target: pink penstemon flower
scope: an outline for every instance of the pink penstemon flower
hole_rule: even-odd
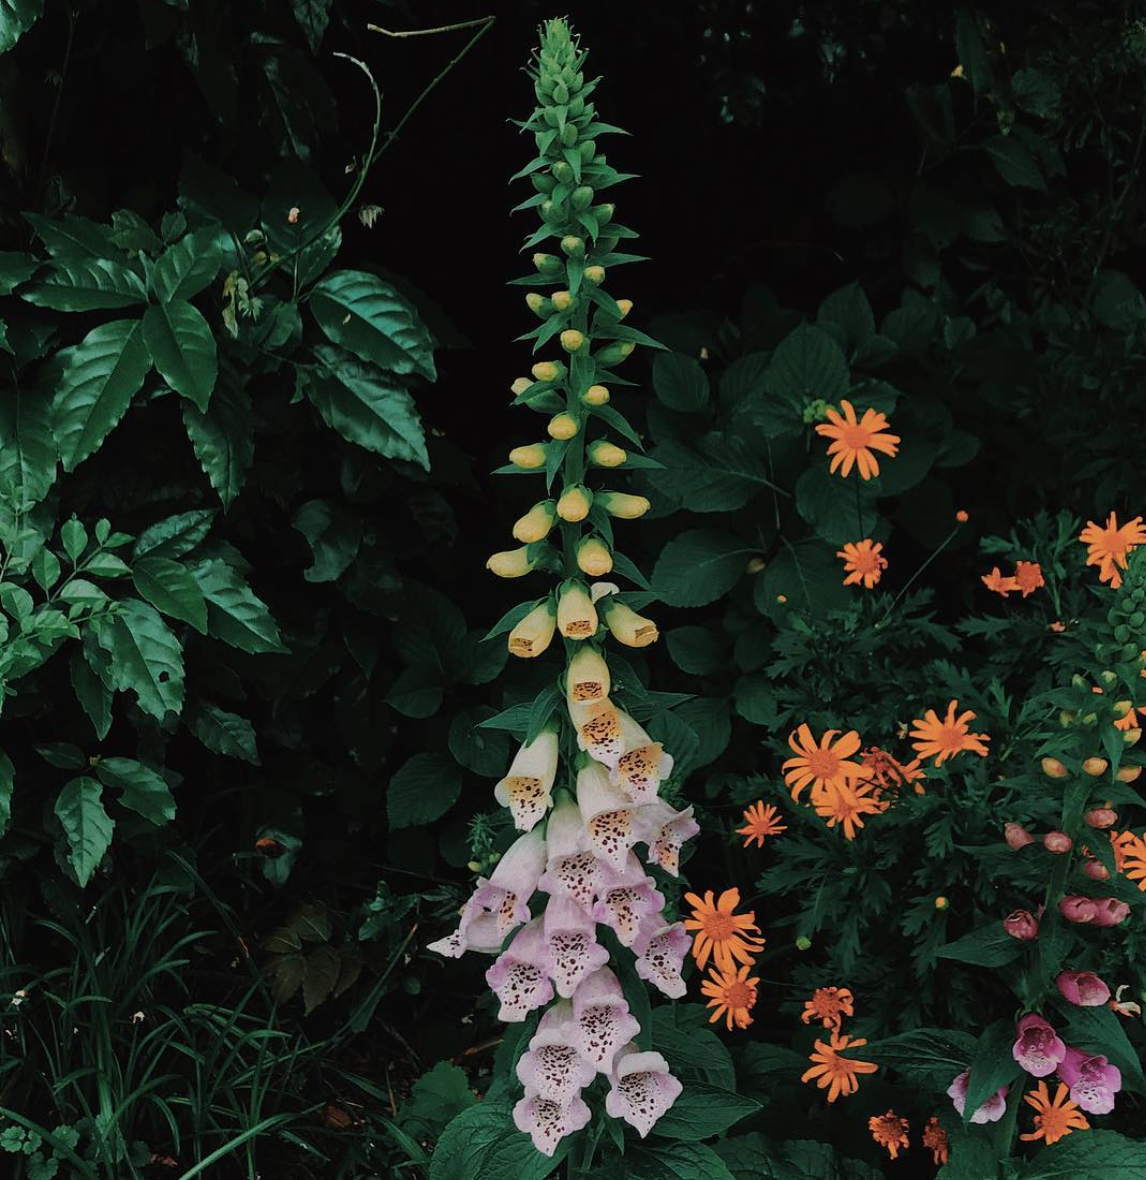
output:
[[[1032,1076],[1042,1078],[1054,1073],[1056,1068],[1066,1055],[1066,1046],[1050,1024],[1036,1013],[1028,1013],[1019,1020],[1016,1031],[1018,1035],[1013,1047],[1013,1057]]]

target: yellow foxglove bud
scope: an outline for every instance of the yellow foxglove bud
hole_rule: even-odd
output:
[[[604,491],[597,493],[595,498],[610,516],[620,519],[633,520],[640,518],[647,512],[651,506],[650,501],[644,497],[620,492]]]
[[[536,558],[531,558],[528,551],[528,547],[524,546],[518,549],[496,553],[487,561],[487,568],[497,576],[504,578],[514,578],[523,576],[529,573],[536,566]]]
[[[637,648],[648,646],[659,638],[659,632],[654,622],[637,614],[630,608],[622,603],[618,603],[613,596],[608,596],[604,601],[605,621],[608,628],[615,639],[626,646]]]
[[[625,318],[631,312],[633,305],[633,300],[625,298],[616,301],[621,313],[621,319]]]
[[[575,436],[579,430],[579,423],[573,415],[566,413],[561,413],[552,418],[547,427],[548,434],[553,438],[559,440],[567,440]]]
[[[609,391],[605,386],[599,385],[591,385],[582,395],[582,401],[586,404],[592,406],[601,406],[607,404],[610,399],[610,395]]]
[[[612,443],[602,440],[597,440],[588,446],[588,457],[590,462],[596,466],[608,468],[617,467],[625,463],[628,457],[626,451]]]
[[[595,701],[607,699],[611,686],[611,679],[607,663],[598,650],[592,645],[584,645],[577,650],[570,661],[566,678],[568,699],[573,702]]]
[[[534,291],[526,295],[525,299],[528,306],[533,312],[543,318],[552,313],[553,308],[550,300]]]
[[[516,540],[527,544],[543,540],[550,532],[556,522],[556,503],[552,500],[546,500],[535,505],[513,525],[512,534]]]
[[[511,386],[511,390],[515,397],[519,396],[528,390],[534,383],[530,378],[524,377],[516,378]]]
[[[587,517],[593,502],[593,495],[586,487],[575,485],[565,489],[557,502],[556,511],[561,520],[568,522],[578,522],[583,520]]]
[[[556,620],[551,601],[547,599],[544,603],[539,604],[514,626],[508,637],[508,649],[510,654],[522,658],[533,658],[543,653],[550,645],[556,631]]]
[[[583,539],[579,544],[577,551],[577,560],[578,568],[589,577],[596,578],[602,577],[610,572],[613,567],[613,561],[611,553],[607,545],[598,537],[592,536]]]
[[[533,264],[538,271],[543,274],[555,274],[559,272],[563,269],[563,264],[560,258],[554,255],[546,253],[535,253],[532,257]]]
[[[560,335],[561,346],[569,353],[574,353],[580,350],[583,346],[585,342],[585,337],[583,333],[575,329],[566,329]]]
[[[591,265],[584,268],[584,277],[586,281],[599,286],[604,281],[606,274],[605,268],[599,265]]]
[[[636,347],[633,341],[614,341],[603,348],[597,353],[596,358],[601,365],[614,365],[622,361],[632,353]]]
[[[509,454],[509,462],[514,465],[526,469],[536,469],[544,467],[546,460],[546,444],[538,443],[515,447]]]
[[[561,379],[565,372],[565,367],[561,362],[551,361],[543,361],[532,366],[531,372],[537,381],[552,383]]]
[[[596,609],[585,586],[578,582],[570,581],[563,585],[560,595],[557,616],[558,629],[565,638],[581,640],[594,636],[598,628],[598,618]]]
[[[551,297],[551,303],[557,311],[563,312],[569,309],[574,302],[574,298],[568,290],[560,290],[553,293]]]
[[[576,258],[584,255],[584,240],[574,235],[567,235],[561,239],[561,249],[567,256]]]

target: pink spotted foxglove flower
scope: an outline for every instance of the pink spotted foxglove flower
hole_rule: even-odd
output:
[[[548,823],[547,832],[548,863],[546,871],[539,880],[539,887],[552,896],[569,897],[585,907],[591,907],[605,886],[605,863],[599,859],[592,847],[592,842],[578,805],[567,791],[561,791]]]
[[[610,773],[610,780],[635,804],[650,803],[656,799],[660,783],[671,775],[674,762],[671,755],[665,752],[662,745],[653,741],[641,726],[623,711],[620,715],[622,737],[625,752]]]
[[[551,1006],[543,1016],[525,1054],[518,1060],[516,1071],[527,1098],[536,1096],[565,1106],[580,1095],[580,1091],[591,1083],[597,1072],[596,1065],[584,1056],[572,1039],[577,1027],[572,1002],[562,999]]]
[[[554,990],[548,974],[549,957],[544,928],[544,919],[539,917],[533,920],[519,931],[507,948],[486,973],[486,982],[502,1002],[498,1018],[505,1022],[520,1022],[532,1011],[553,999]]]
[[[584,1128],[591,1120],[591,1112],[579,1094],[565,1105],[534,1095],[527,1095],[517,1102],[513,1110],[514,1123],[519,1130],[530,1135],[536,1150],[549,1157],[553,1156],[562,1138]]]
[[[693,941],[682,921],[668,926],[658,924],[654,916],[647,919],[634,944],[634,949],[638,956],[635,967],[638,976],[657,987],[667,997],[675,999],[685,996],[686,986],[680,971]]]
[[[596,925],[590,912],[570,898],[551,898],[546,908],[544,918],[545,943],[547,955],[545,970],[552,979],[559,995],[565,998],[571,997],[584,978],[608,962],[609,952],[596,941]]]
[[[1120,1091],[1122,1084],[1121,1074],[1118,1068],[1110,1064],[1105,1056],[1092,1055],[1069,1046],[1063,1060],[1058,1067],[1058,1076],[1070,1089],[1070,1097],[1085,1111],[1092,1114],[1106,1114],[1113,1111],[1116,1093]]]
[[[1095,1007],[1104,1005],[1109,1001],[1111,994],[1109,987],[1095,973],[1087,972],[1062,971],[1056,978],[1055,982],[1060,992],[1067,1001],[1078,1006]]]
[[[648,846],[648,863],[656,865],[674,877],[678,875],[680,851],[684,843],[700,832],[699,825],[693,817],[694,810],[691,805],[678,811],[662,800],[658,799],[640,809],[637,819],[641,834],[638,838]]]
[[[591,761],[579,771],[577,778],[577,802],[590,839],[590,846],[597,856],[619,871],[625,864],[630,850],[641,834],[636,821],[636,807],[609,779],[607,772],[601,764]]]
[[[1006,1111],[1006,1099],[1009,1087],[1002,1086],[971,1114],[970,1122],[977,1124],[982,1124],[998,1121]],[[947,1091],[957,1112],[962,1116],[964,1112],[970,1075],[969,1069],[954,1079]]]
[[[595,920],[610,926],[623,946],[631,947],[637,939],[642,922],[651,919],[659,921],[665,902],[664,896],[656,889],[656,881],[647,875],[636,857],[631,854],[620,872],[607,865],[599,899],[592,912]]]
[[[619,982],[613,972],[607,968],[601,968],[587,977],[581,982],[573,996],[574,1027],[570,1030],[570,1041],[598,1072],[607,1074],[612,1072],[614,1058],[618,1050],[639,1033],[639,1024],[631,1014]]]
[[[682,1092],[683,1085],[669,1070],[668,1063],[659,1052],[640,1052],[636,1044],[628,1044],[617,1056],[611,1079],[611,1088],[606,1097],[606,1111],[611,1116],[624,1119],[644,1138]]]
[[[1032,1076],[1042,1078],[1054,1073],[1058,1065],[1066,1056],[1066,1046],[1046,1020],[1034,1013],[1028,1013],[1019,1020],[1016,1031],[1018,1035],[1013,1047],[1013,1057]]]

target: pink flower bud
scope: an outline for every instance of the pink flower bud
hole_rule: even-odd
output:
[[[1109,870],[1099,861],[1095,859],[1090,859],[1083,864],[1083,871],[1086,876],[1092,880],[1097,881],[1104,881],[1108,879],[1110,875]]]
[[[1097,906],[1095,902],[1091,899],[1077,895],[1067,895],[1059,903],[1059,910],[1067,920],[1076,923],[1090,923],[1095,921]]]
[[[1069,852],[1073,845],[1071,837],[1064,832],[1056,830],[1045,834],[1043,842],[1048,851],[1057,854],[1063,854]]]
[[[1035,838],[1020,825],[1009,821],[1005,826],[1004,831],[1005,839],[1010,849],[1016,851],[1035,842]]]
[[[1004,929],[1011,937],[1025,941],[1034,940],[1037,936],[1039,928],[1038,919],[1027,910],[1015,910],[1003,920]]]
[[[298,223],[300,216],[300,211],[299,207],[291,207],[288,213],[288,218],[287,216],[288,223],[293,225]]]
[[[1090,810],[1085,813],[1084,818],[1086,823],[1093,828],[1100,829],[1110,828],[1118,819],[1117,813],[1111,809],[1103,807]]]
[[[1092,972],[1063,971],[1056,978],[1055,982],[1062,996],[1070,1003],[1078,1006],[1097,1007],[1106,1004],[1111,995],[1108,985]]]
[[[1130,908],[1128,904],[1114,898],[1094,899],[1095,911],[1093,921],[1096,926],[1103,927],[1110,927],[1120,925],[1130,915]]]

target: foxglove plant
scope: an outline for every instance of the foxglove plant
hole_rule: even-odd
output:
[[[537,193],[517,208],[537,210],[542,224],[525,242],[527,250],[555,237],[560,253],[534,253],[535,273],[516,281],[532,288],[525,301],[541,322],[527,336],[538,350],[559,344],[562,358],[541,360],[513,384],[514,404],[548,416],[547,441],[517,446],[502,474],[543,476],[548,497],[529,508],[512,527],[519,548],[491,556],[487,568],[504,578],[546,573],[558,583],[545,597],[515,607],[490,634],[507,634],[510,654],[527,660],[542,657],[560,634],[565,646],[562,674],[531,709],[529,732],[494,794],[522,834],[488,879],[480,878],[454,933],[431,947],[452,958],[469,950],[497,955],[485,978],[500,1001],[500,1019],[516,1023],[546,1009],[514,1068],[525,1092],[513,1111],[516,1124],[546,1156],[592,1117],[582,1094],[601,1075],[604,1111],[646,1136],[683,1089],[663,1057],[635,1040],[642,1034],[619,977],[646,981],[673,999],[685,993],[681,970],[691,940],[682,923],[668,920],[655,871],[676,877],[682,845],[699,830],[690,806],[680,810],[660,797],[660,787],[673,774],[673,757],[615,702],[606,639],[637,649],[657,641],[657,625],[637,612],[641,603],[602,578],[616,571],[641,587],[648,585],[633,564],[614,552],[613,520],[636,520],[650,508],[645,498],[596,486],[602,473],[651,464],[628,448],[640,438],[610,402],[609,385],[625,382],[613,371],[638,345],[657,343],[624,323],[632,305],[605,292],[607,273],[638,256],[617,251],[620,241],[636,235],[613,221],[614,205],[599,201],[600,192],[624,179],[597,149],[598,136],[619,130],[597,120],[590,97],[597,85],[583,76],[585,56],[563,19],[546,23],[531,72],[539,105],[521,129],[534,135],[538,155],[517,177],[530,179]],[[632,964],[611,963],[611,945]]]

